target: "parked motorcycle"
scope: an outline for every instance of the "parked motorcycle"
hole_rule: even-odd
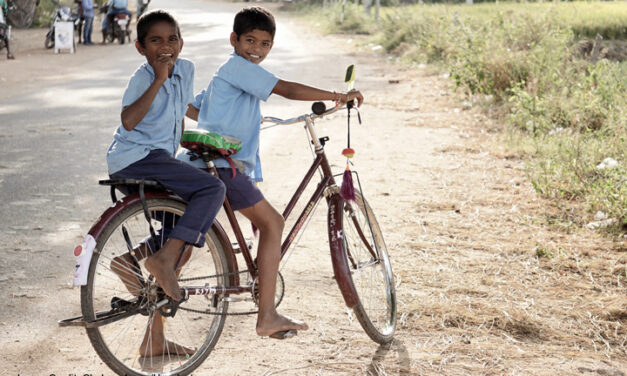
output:
[[[67,6],[62,6],[56,1],[51,1],[58,6],[55,12],[55,17],[50,28],[50,29],[46,35],[45,43],[45,47],[49,49],[53,48],[55,44],[55,22],[73,22],[75,31],[79,29],[81,21],[78,13]]]
[[[129,44],[131,41],[130,16],[125,13],[119,13],[111,15],[108,15],[109,7],[105,5],[99,9],[101,13],[105,13],[105,17],[108,17],[108,26],[106,30],[103,35],[104,39],[107,43],[113,43],[113,41],[117,39],[120,44],[124,44],[126,39],[128,39]]]

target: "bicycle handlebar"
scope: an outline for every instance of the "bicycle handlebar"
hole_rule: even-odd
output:
[[[345,107],[347,106],[339,105],[327,110],[322,110],[324,111],[320,113],[316,113],[320,109],[315,107],[323,102],[315,102],[312,106],[313,113],[301,115],[300,116],[288,119],[282,119],[274,117],[262,117],[262,123],[270,122],[274,124],[263,128],[262,129],[279,125],[287,125],[296,123],[303,122],[308,118],[312,120],[326,116],[331,114],[339,110],[347,108]]]

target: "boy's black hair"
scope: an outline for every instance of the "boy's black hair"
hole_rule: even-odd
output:
[[[151,27],[155,24],[159,22],[166,22],[170,24],[176,28],[177,34],[180,39],[181,35],[180,30],[178,23],[171,14],[161,9],[158,9],[144,14],[138,19],[136,28],[137,30],[137,39],[140,44],[145,47],[145,39]]]
[[[276,25],[273,15],[266,9],[262,7],[254,6],[244,8],[237,13],[234,20],[233,31],[237,36],[238,40],[241,35],[254,30],[255,29],[261,30],[270,33],[273,39],[275,35]]]

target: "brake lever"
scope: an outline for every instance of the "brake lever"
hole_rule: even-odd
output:
[[[346,107],[348,111],[349,117],[349,123],[350,121],[350,110],[353,109],[357,111],[357,115],[359,124],[362,124],[359,108],[360,107],[355,106],[354,100],[352,100],[347,102],[346,103]]]

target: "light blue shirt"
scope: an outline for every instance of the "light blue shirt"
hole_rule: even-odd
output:
[[[93,18],[94,16],[94,11],[93,4],[92,0],[82,0],[83,15],[84,17]]]
[[[107,162],[110,175],[147,156],[151,150],[162,149],[174,155],[178,147],[182,130],[182,121],[186,112],[187,105],[193,101],[194,64],[190,60],[178,59],[174,66],[172,77],[166,80],[158,92],[145,116],[133,130],[127,131],[121,124],[117,129],[114,135],[114,140],[107,151]],[[143,63],[135,72],[131,78],[123,96],[122,109],[134,103],[148,88],[153,82],[155,77],[153,68],[147,63]]]
[[[112,2],[111,2],[113,7],[116,8],[120,9],[127,8],[128,4],[128,0],[112,0]]]
[[[198,122],[198,128],[203,129],[223,135],[234,137],[242,141],[242,149],[236,154],[231,157],[242,162],[248,174],[253,181],[261,181],[262,177],[259,156],[259,138],[261,118],[260,105],[260,100],[266,101],[279,79],[271,73],[258,65],[250,62],[233,52],[225,63],[218,68],[207,88],[195,96],[193,106],[199,109]],[[177,158],[200,168],[207,168],[202,160],[191,161],[184,148],[179,154]],[[215,163],[216,167],[231,167],[225,159],[217,159]]]

